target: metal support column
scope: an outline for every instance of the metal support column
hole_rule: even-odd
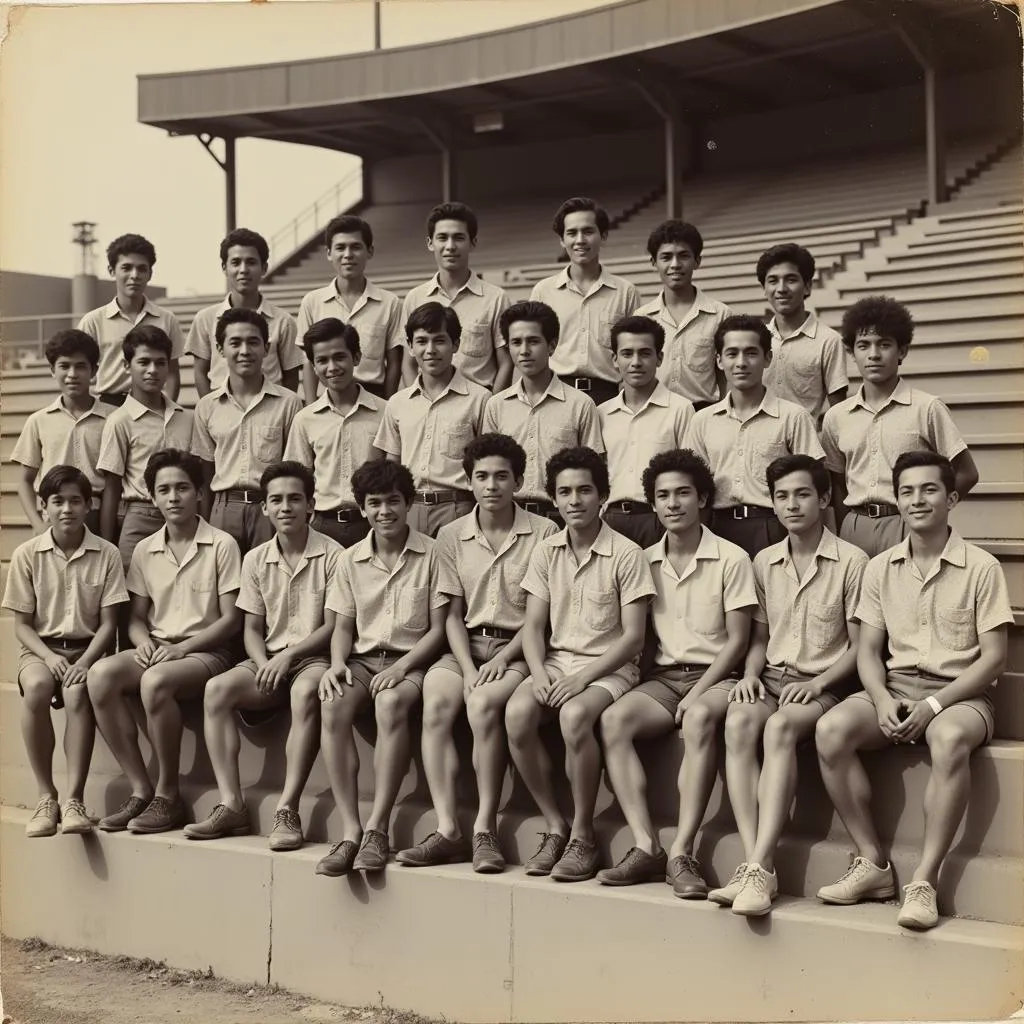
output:
[[[685,163],[684,153],[686,132],[674,100],[662,89],[634,78],[633,83],[652,108],[663,119],[665,204],[666,218],[681,218],[683,214],[683,201],[682,176]]]
[[[441,157],[441,193],[443,202],[452,202],[457,194],[457,153],[451,142],[452,134],[448,126],[444,126],[440,131],[422,118],[417,118],[418,123],[426,136],[438,147]]]
[[[196,136],[201,144],[215,162],[225,173],[225,188],[227,233],[234,230],[237,225],[237,189],[235,137],[226,136],[222,139],[224,146],[224,155],[223,159],[217,156],[212,147],[214,137],[205,132]]]

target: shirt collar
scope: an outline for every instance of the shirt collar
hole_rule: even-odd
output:
[[[898,381],[896,387],[884,405],[893,402],[907,406],[912,405],[913,390],[901,376]],[[862,384],[857,390],[854,397],[854,406],[860,406],[871,411],[864,398],[864,385]]]
[[[368,535],[356,544],[353,550],[353,560],[359,562],[370,561],[375,553],[374,540],[374,535],[372,528]],[[400,558],[407,552],[422,554],[426,553],[426,547],[424,543],[424,536],[410,527],[405,544],[401,553]]]
[[[468,382],[458,369],[455,369],[453,376],[448,384],[438,397],[441,397],[449,391],[453,391],[459,394],[465,395],[469,394]],[[410,390],[414,394],[418,392],[423,394],[422,375],[418,372]]]
[[[128,393],[122,406],[130,417],[136,421],[148,413],[152,412],[158,415],[155,410],[151,410]],[[164,393],[163,397],[165,404],[163,418],[166,422],[174,412],[184,412],[183,407]]]
[[[472,512],[463,517],[462,527],[459,534],[460,540],[471,540],[482,536],[482,529],[479,523],[479,505]],[[513,504],[514,516],[511,533],[517,535],[528,535],[532,533],[532,525],[528,513],[517,504]]]
[[[111,319],[123,314],[115,296],[104,308],[104,313],[106,318]],[[157,316],[157,309],[148,296],[145,296],[141,314],[145,314]]]
[[[255,404],[262,400],[264,396],[269,395],[279,396],[291,393],[281,386],[271,381],[264,372],[262,385],[260,390],[256,396]],[[219,400],[226,397],[234,397],[229,390],[229,385],[230,377],[226,377],[222,385],[211,390],[210,394],[214,396]]]
[[[670,393],[667,387],[659,380],[654,390],[640,411],[652,405],[667,408],[670,404]],[[606,403],[606,412],[622,411],[634,414],[625,403],[624,390],[620,389],[614,397]]]
[[[615,539],[613,531],[601,520],[601,527],[590,549],[591,554],[608,557],[612,556],[612,547]],[[564,548],[569,547],[568,536],[568,526],[549,538],[553,545]]]
[[[363,386],[359,385],[356,403],[347,415],[349,415],[360,407],[375,412],[379,410],[383,403],[375,396],[366,390]],[[320,412],[326,410],[333,410],[333,406],[326,391],[307,408],[314,412]]]
[[[450,296],[452,298],[463,291],[468,291],[478,296],[483,296],[483,285],[481,280],[475,271],[471,270],[469,277],[464,285],[458,288],[455,294]],[[444,291],[440,283],[439,273],[435,273],[428,283],[428,294],[434,294],[440,291]]]
[[[776,418],[780,417],[779,398],[767,389],[754,415],[760,411]],[[732,394],[729,390],[724,398],[710,408],[713,415],[722,415],[732,413],[733,407]]]
[[[701,530],[701,538],[694,556],[695,560],[718,560],[720,556],[719,539],[707,527],[702,525]],[[667,560],[667,549],[668,537],[666,533],[657,544],[651,558],[651,563],[653,564]]]
[[[966,544],[962,538],[955,529],[950,528],[949,535],[939,560],[963,569],[966,565]],[[895,546],[889,553],[889,562],[893,563],[910,560],[910,545],[911,537],[909,534],[905,539]]]
[[[110,406],[103,402],[98,398],[94,398],[92,407],[86,411],[82,418],[92,415],[98,415],[105,419],[115,407]],[[47,413],[66,411],[66,408],[63,403],[62,396],[58,395],[54,400],[43,408],[43,411]]]
[[[260,297],[260,302],[254,311],[262,315],[267,320],[273,319],[278,313],[275,307],[269,304],[261,292]],[[216,308],[218,316],[230,309],[234,308],[230,302],[230,292]]]
[[[835,562],[839,562],[839,554],[837,538],[825,527],[815,552],[815,559],[821,557]],[[766,553],[769,563],[774,565],[788,563],[791,559],[791,551],[788,537],[766,549]]]
[[[299,562],[325,555],[327,550],[327,546],[323,535],[310,527],[308,532],[306,544]],[[269,564],[278,564],[281,560],[282,554],[278,537],[276,536],[268,543],[265,561]]]
[[[556,374],[552,373],[552,377],[541,398],[551,397],[561,401],[566,401],[566,386]],[[503,393],[504,400],[515,399],[527,401],[524,384],[524,378],[520,377],[520,379]]]
[[[214,528],[204,519],[200,516],[193,541],[196,546],[203,545],[213,545],[215,538]],[[167,528],[166,523],[158,532],[152,535],[149,548],[150,553],[165,552],[167,548]]]
[[[591,289],[595,291],[602,287],[607,287],[618,291],[618,286],[612,277],[602,265],[599,278],[597,279],[596,286]],[[571,281],[570,272],[570,264],[566,264],[560,273],[557,278],[556,285],[559,289],[568,287]]]
[[[815,338],[817,334],[818,322],[816,315],[811,311],[807,311],[806,317],[800,327],[786,336],[787,340],[802,334],[810,338]],[[768,322],[769,329],[774,339],[782,341],[783,338],[778,326],[775,315]]]
[[[101,550],[100,538],[93,534],[86,525],[82,544],[75,551],[97,551]],[[36,551],[52,551],[58,549],[53,536],[52,526],[45,530],[38,538]]]

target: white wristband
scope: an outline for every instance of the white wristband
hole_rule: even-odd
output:
[[[937,715],[944,709],[935,696],[928,696],[925,700],[935,715]]]

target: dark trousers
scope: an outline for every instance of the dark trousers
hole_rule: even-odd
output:
[[[605,523],[612,529],[636,543],[643,549],[656,544],[664,534],[664,528],[654,511],[628,514],[620,510],[608,509],[603,516]]]
[[[752,558],[760,551],[784,539],[787,534],[785,529],[774,514],[770,516],[744,519],[737,519],[733,517],[731,509],[718,509],[713,513],[712,531],[717,535],[741,547]]]

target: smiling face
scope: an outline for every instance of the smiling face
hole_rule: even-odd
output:
[[[700,511],[705,507],[707,499],[701,496],[689,474],[677,471],[659,473],[654,482],[654,508],[659,520],[664,526],[667,533],[678,535],[700,524]]]
[[[662,355],[657,351],[654,339],[651,335],[622,332],[617,339],[617,347],[613,360],[625,384],[636,389],[643,389],[655,382],[657,370],[662,361]]]
[[[269,349],[268,343],[264,341],[259,329],[253,324],[242,322],[228,324],[224,330],[223,342],[217,345],[224,357],[229,373],[242,378],[257,378],[262,372],[263,361]]]
[[[303,481],[296,477],[276,477],[269,482],[263,504],[263,512],[271,522],[277,534],[288,536],[301,534],[306,527],[309,516],[313,509],[313,501],[307,497]]]
[[[592,525],[598,517],[603,498],[595,484],[589,469],[566,469],[558,473],[555,482],[554,502],[560,514],[567,525],[582,530]]]
[[[811,294],[810,284],[805,284],[796,265],[789,262],[783,262],[770,267],[766,273],[764,286],[765,296],[771,307],[776,314],[783,317],[798,314],[803,310],[805,301]]]
[[[152,497],[154,503],[162,514],[166,522],[178,525],[187,524],[197,516],[201,491],[195,485],[184,469],[178,466],[169,466],[159,470],[155,477]]]
[[[597,217],[595,211],[578,211],[565,215],[561,243],[571,263],[582,266],[595,264],[599,261],[601,249],[604,239],[597,226]]]
[[[511,466],[506,458],[499,456],[487,456],[476,460],[470,479],[471,488],[476,501],[481,508],[493,513],[501,512],[512,505],[515,493],[522,485],[522,479],[515,476]]]
[[[556,341],[546,341],[540,324],[532,321],[515,321],[509,326],[508,349],[514,364],[523,377],[530,378],[542,377],[548,370],[550,357],[556,346]]]
[[[361,233],[338,232],[334,234],[327,250],[327,257],[333,268],[338,279],[342,281],[361,281],[365,276],[367,263],[373,254],[373,248],[367,245]]]
[[[942,481],[938,466],[915,466],[902,470],[896,494],[897,504],[902,518],[912,532],[928,532],[947,526],[949,513],[959,500],[956,492],[948,493]]]
[[[429,331],[425,329],[416,329],[413,334],[411,347],[414,358],[421,373],[426,377],[445,378],[451,370],[454,355],[458,347],[446,331]]]
[[[403,495],[397,491],[381,494],[371,493],[366,495],[362,508],[363,514],[368,521],[372,530],[379,536],[390,540],[401,536],[406,528],[407,518],[409,507]]]
[[[115,264],[108,269],[114,279],[118,296],[130,300],[135,300],[142,297],[152,275],[152,269],[146,257],[139,254],[126,253],[118,256]]]
[[[700,259],[696,257],[689,245],[683,242],[667,242],[659,247],[652,262],[657,270],[663,286],[673,292],[682,291],[691,287],[694,270],[700,266]]]
[[[43,511],[48,525],[60,536],[72,535],[82,528],[90,506],[76,483],[64,483],[56,493],[49,496],[45,503]]]
[[[470,237],[467,225],[462,221],[447,219],[437,221],[432,235],[427,240],[428,248],[434,255],[437,268],[454,274],[468,270],[471,253],[477,242]]]
[[[723,371],[730,387],[738,392],[755,390],[761,386],[764,370],[770,360],[770,356],[766,354],[756,333],[748,330],[731,330],[724,336],[722,350],[717,357],[717,365]]]
[[[133,390],[152,396],[158,395],[163,391],[169,372],[169,358],[164,352],[144,344],[139,344],[131,360],[125,363],[130,377]]]
[[[800,535],[813,530],[818,526],[824,511],[829,507],[830,494],[819,495],[810,474],[805,470],[799,470],[781,477],[775,484],[772,494],[773,505],[778,518],[790,533]]]
[[[59,387],[62,394],[70,398],[78,398],[88,394],[91,382],[96,372],[89,360],[85,355],[78,353],[58,356],[51,368],[51,373]]]
[[[250,246],[237,245],[229,247],[226,259],[222,265],[229,289],[235,294],[248,297],[255,296],[258,292],[266,267],[262,262],[256,249]]]
[[[318,379],[326,389],[336,394],[344,393],[354,381],[354,371],[360,360],[352,355],[344,339],[338,337],[314,344],[312,348],[313,353],[312,366]]]
[[[853,349],[853,357],[864,381],[880,386],[889,383],[898,376],[900,366],[907,353],[906,347],[901,348],[894,339],[881,335],[874,327],[859,331],[855,339]]]

